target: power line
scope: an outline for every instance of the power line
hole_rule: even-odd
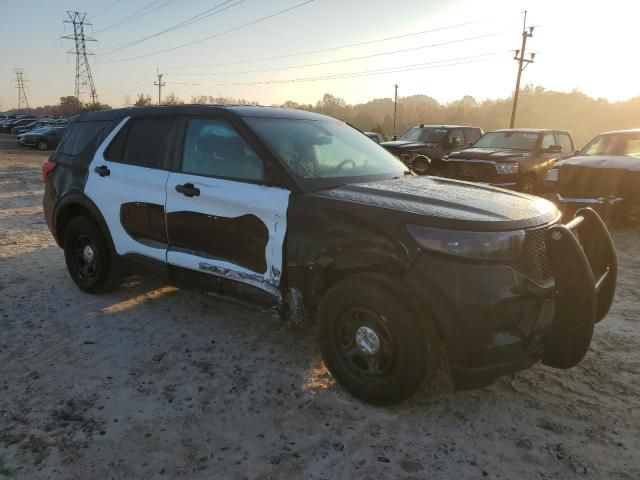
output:
[[[109,55],[118,51],[125,49],[174,30],[184,27],[219,13],[245,2],[247,0],[240,0],[233,4],[216,11],[211,12],[229,3],[234,0],[226,0],[216,6],[175,25],[149,36],[140,39],[109,47],[108,45],[105,49],[110,49],[111,51],[103,54]]]
[[[87,25],[91,25],[86,19],[86,13],[82,13],[75,11],[67,11],[68,19],[63,23],[70,23],[73,27],[73,35],[62,36],[62,39],[74,40],[75,51],[69,52],[75,54],[76,58],[75,89],[75,96],[79,102],[83,91],[83,86],[89,88],[89,93],[92,104],[98,104],[98,98],[88,59],[88,55],[94,55],[91,51],[86,48],[86,42],[97,41],[85,35],[84,28]]]
[[[93,34],[98,34],[112,29],[119,26],[139,19],[167,5],[174,0],[168,0],[160,5],[155,7],[150,10],[146,10],[157,4],[160,0],[154,0],[140,9],[136,10],[135,12],[115,23],[107,27],[97,31]]]
[[[304,77],[291,79],[271,80],[248,82],[236,82],[208,84],[204,83],[178,82],[167,82],[167,84],[172,85],[207,86],[215,87],[222,86],[249,86],[294,83],[300,83],[327,80],[353,78],[371,76],[402,72],[461,65],[465,64],[481,62],[491,60],[489,57],[494,57],[505,54],[502,52],[496,52],[487,54],[430,62],[406,65],[398,67],[390,67],[372,70],[359,71],[310,77]]]
[[[115,1],[108,5],[108,6],[101,10],[89,18],[93,19],[109,10],[121,1],[119,0],[115,0]]]
[[[239,26],[234,28],[190,42],[184,44],[150,53],[142,55],[120,59],[99,62],[102,63],[113,63],[134,60],[147,57],[152,56],[190,46],[210,39],[219,37],[227,34],[256,24],[283,14],[306,5],[315,1],[316,0],[307,0],[288,8]]]
[[[299,65],[269,68],[235,72],[207,73],[175,73],[171,75],[179,76],[192,76],[203,75],[207,76],[230,75],[258,73],[305,68],[330,65],[331,64],[342,63],[385,56],[443,46],[471,41],[500,35],[506,32],[498,32],[476,36],[436,43],[377,53],[359,56]]]
[[[483,22],[483,19],[478,21],[474,21],[440,27],[411,33],[382,38],[373,40],[359,42],[337,46],[288,54],[244,60],[221,63],[204,65],[181,66],[173,67],[165,67],[168,69],[206,68],[258,62],[300,56],[309,55],[349,48],[362,46],[410,37],[430,33],[463,27]]]

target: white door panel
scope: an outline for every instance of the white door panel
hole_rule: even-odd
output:
[[[139,254],[166,262],[166,246],[153,246],[135,241],[125,230],[121,222],[121,205],[136,202],[164,206],[166,202],[166,182],[169,175],[167,171],[148,168],[110,161],[104,158],[105,149],[130,118],[124,119],[108,136],[96,152],[90,165],[84,192],[100,210],[108,226],[116,251],[119,255],[132,254]],[[106,166],[110,172],[108,176],[100,176],[94,169],[99,166]]]
[[[167,254],[167,263],[238,281],[258,287],[275,295],[279,294],[279,287],[283,265],[283,246],[286,230],[286,218],[290,192],[283,189],[240,182],[179,173],[169,173],[166,190],[167,194],[166,211],[170,245]],[[247,252],[253,255],[263,255],[265,271],[257,271],[216,252],[216,232],[221,222],[232,227],[226,230],[232,238],[222,239],[223,243],[236,242],[239,251],[256,248],[256,244],[248,236],[252,232],[243,230],[240,224],[237,229],[233,223],[242,218],[249,218],[261,228],[266,227],[267,242],[260,252]],[[192,249],[176,248],[172,243],[172,237],[188,238],[189,234],[200,235],[204,234],[211,238],[198,239],[198,246]],[[201,191],[198,196],[188,197],[176,191],[176,186],[190,183]],[[190,215],[188,220],[183,220],[178,227],[173,227],[172,215]]]

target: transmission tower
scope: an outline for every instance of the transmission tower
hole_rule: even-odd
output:
[[[24,82],[23,75],[24,73],[22,68],[15,68],[14,71],[16,75],[16,87],[18,91],[18,111],[22,111],[23,107],[23,103],[26,107],[26,109],[30,109],[24,86]]]
[[[64,22],[73,25],[73,35],[62,36],[63,39],[73,40],[75,45],[75,51],[66,52],[75,55],[76,59],[75,90],[75,96],[80,102],[82,94],[88,90],[89,96],[92,104],[98,103],[98,99],[88,59],[88,55],[95,55],[86,46],[86,42],[93,42],[97,40],[85,35],[84,26],[91,25],[86,19],[86,13],[82,13],[75,11],[67,11],[68,17]]]

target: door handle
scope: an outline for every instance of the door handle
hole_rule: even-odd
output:
[[[101,166],[95,167],[94,171],[100,175],[102,177],[109,176],[110,174],[110,170],[107,166],[103,165]]]
[[[189,197],[199,196],[200,194],[200,189],[196,187],[191,183],[186,183],[183,185],[177,185],[175,188],[177,192],[181,193],[186,196]]]

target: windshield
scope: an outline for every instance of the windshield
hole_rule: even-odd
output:
[[[510,131],[506,132],[491,132],[484,135],[474,143],[473,147],[482,148],[497,148],[530,151],[534,149],[539,135],[537,133]]]
[[[594,139],[582,150],[581,155],[590,156],[601,155],[622,156],[627,155],[640,157],[640,133],[634,131],[633,133],[611,134],[598,136]]]
[[[326,188],[356,181],[366,181],[367,177],[390,178],[403,175],[408,168],[395,157],[362,133],[343,122],[331,119],[323,120],[282,119],[270,118],[244,118],[272,150],[289,168],[297,178],[303,180],[310,188]]]
[[[416,141],[430,143],[439,143],[443,140],[447,133],[447,129],[441,128],[433,128],[415,127],[410,130],[403,135],[399,140],[408,141]]]

